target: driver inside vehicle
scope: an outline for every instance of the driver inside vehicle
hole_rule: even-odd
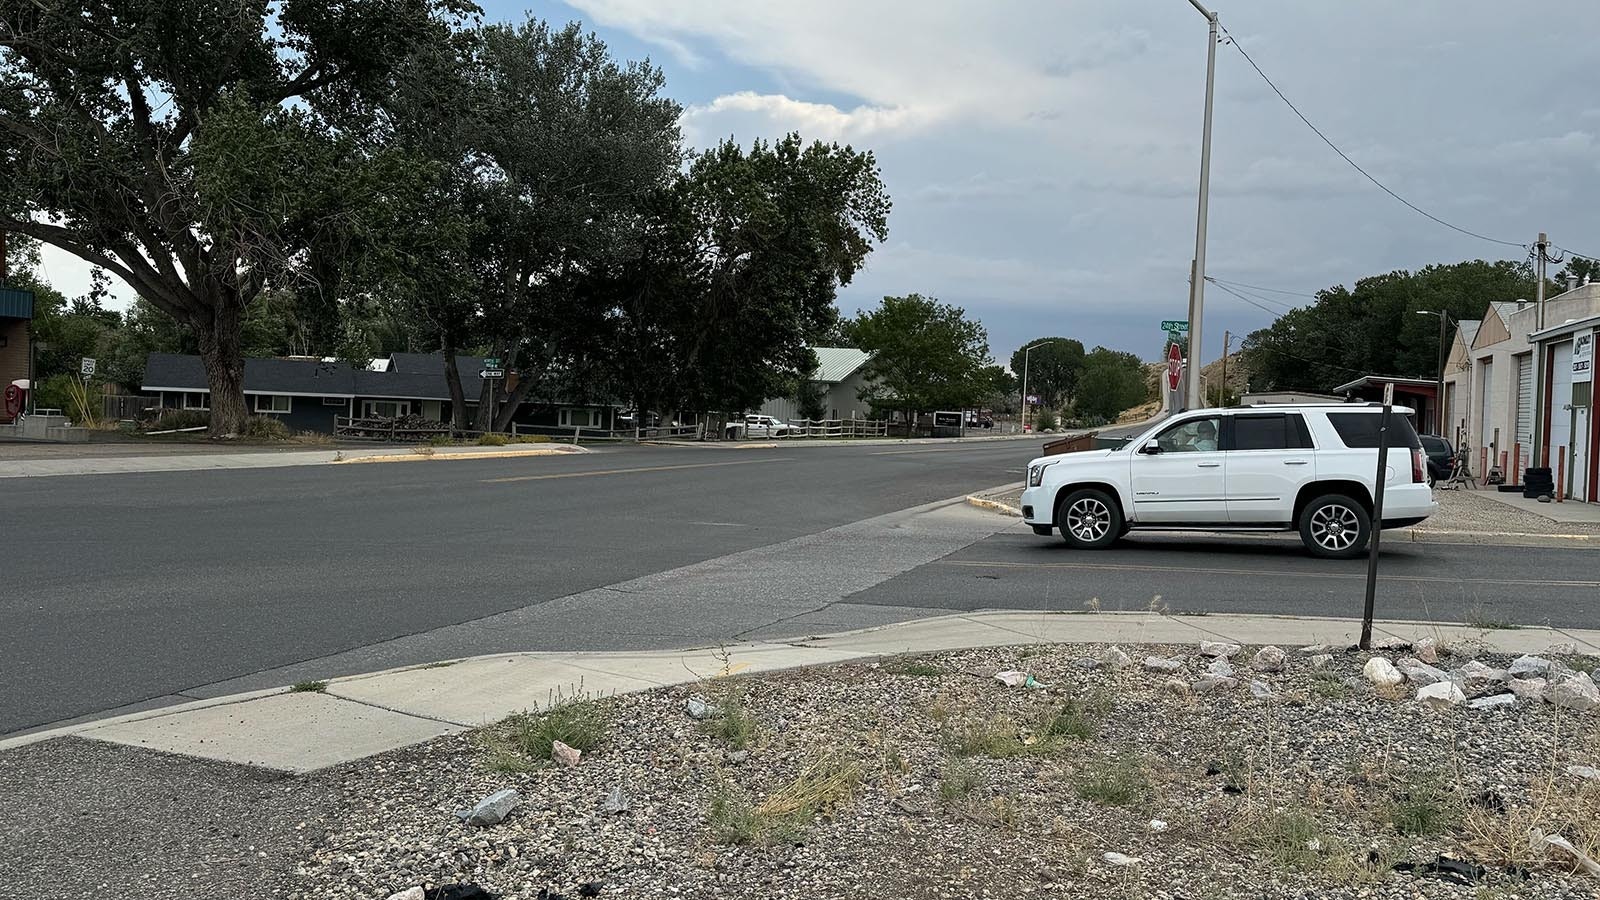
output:
[[[1163,452],[1212,452],[1218,450],[1217,433],[1217,422],[1213,419],[1199,419],[1182,424],[1170,430],[1161,436],[1159,443]]]

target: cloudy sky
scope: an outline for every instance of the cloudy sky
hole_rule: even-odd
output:
[[[1161,349],[1160,319],[1184,317],[1193,244],[1206,37],[1204,19],[1184,0],[968,0],[534,0],[531,13],[555,21],[582,20],[624,57],[648,57],[666,71],[669,93],[685,105],[684,134],[695,145],[791,132],[874,150],[894,200],[889,239],[840,299],[847,314],[888,294],[918,292],[959,304],[986,323],[997,359],[1034,336],[1062,334],[1155,358]],[[1438,217],[1505,241],[1529,242],[1543,229],[1559,244],[1600,253],[1600,99],[1592,89],[1600,51],[1600,2],[1548,0],[1533,15],[1496,0],[1218,0],[1223,25],[1301,110],[1377,178]],[[1218,278],[1304,293],[1369,274],[1471,258],[1522,258],[1526,251],[1469,238],[1419,217],[1364,180],[1294,117],[1231,46],[1219,46],[1208,272]],[[1224,328],[1240,334],[1270,322],[1269,313],[1213,289],[1207,291],[1206,358],[1220,355]],[[517,20],[530,8],[528,0],[487,0],[489,19]],[[71,294],[85,273],[52,256],[52,273]],[[1287,304],[1304,300],[1284,292],[1264,295]]]

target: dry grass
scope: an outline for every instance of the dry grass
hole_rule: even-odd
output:
[[[829,812],[849,800],[861,784],[862,772],[859,763],[836,754],[825,754],[815,757],[794,779],[758,804],[752,804],[746,794],[723,781],[714,790],[706,817],[717,842],[728,844],[769,844],[793,841],[816,816]]]
[[[725,687],[716,708],[718,714],[701,722],[701,729],[733,750],[745,750],[755,736],[757,728],[755,719],[745,709],[743,689],[735,684],[730,684]]]
[[[1132,806],[1147,799],[1152,789],[1142,758],[1134,754],[1122,753],[1094,759],[1086,763],[1075,780],[1075,790],[1080,798],[1106,806]]]

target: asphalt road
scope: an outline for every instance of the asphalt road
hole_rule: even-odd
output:
[[[1313,561],[1289,538],[1137,534],[1111,551],[1080,554],[1001,519],[963,507],[912,515],[901,511],[1018,479],[1034,444],[1006,442],[937,446],[786,447],[742,450],[648,447],[560,457],[14,479],[0,487],[0,734],[267,685],[501,650],[673,647],[832,630],[952,611],[992,608],[1078,610],[1095,598],[1103,609],[1144,609],[1157,602],[1176,612],[1359,613],[1364,563]],[[1384,554],[1378,611],[1382,617],[1592,626],[1600,609],[1600,552],[1391,543]]]
[[[195,688],[538,604],[544,601],[1017,480],[1034,443],[999,442],[940,446],[910,445],[758,449],[624,448],[579,456],[18,479],[0,486],[0,735],[88,715],[181,701]],[[693,622],[696,635],[715,632]]]
[[[1072,551],[1058,536],[1040,537],[1016,527],[851,597],[851,603],[935,607],[951,612],[985,609],[1080,610],[1093,606],[1109,611],[1164,609],[1176,614],[1245,613],[1354,617],[1362,615],[1367,559],[1332,561],[1311,558],[1294,536],[1136,532],[1106,551]],[[1486,546],[1479,544],[1413,543],[1392,539],[1381,544],[1375,612],[1381,618],[1471,623],[1593,628],[1600,617],[1600,550]]]

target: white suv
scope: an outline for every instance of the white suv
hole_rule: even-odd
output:
[[[1340,558],[1360,555],[1370,538],[1381,406],[1341,404],[1337,405],[1264,406],[1183,412],[1161,422],[1121,449],[1078,452],[1035,459],[1029,465],[1027,487],[1021,499],[1024,518],[1037,534],[1046,535],[1058,528],[1070,546],[1089,549],[1105,548],[1134,528],[1207,530],[1298,530],[1306,547],[1317,557]],[[1390,419],[1389,452],[1381,528],[1403,527],[1420,522],[1436,511],[1419,439],[1407,416],[1411,410],[1395,406]]]
[[[771,416],[760,414],[747,414],[740,420],[728,423],[724,430],[725,437],[730,440],[742,438],[765,437],[787,437],[792,427],[786,423]]]

